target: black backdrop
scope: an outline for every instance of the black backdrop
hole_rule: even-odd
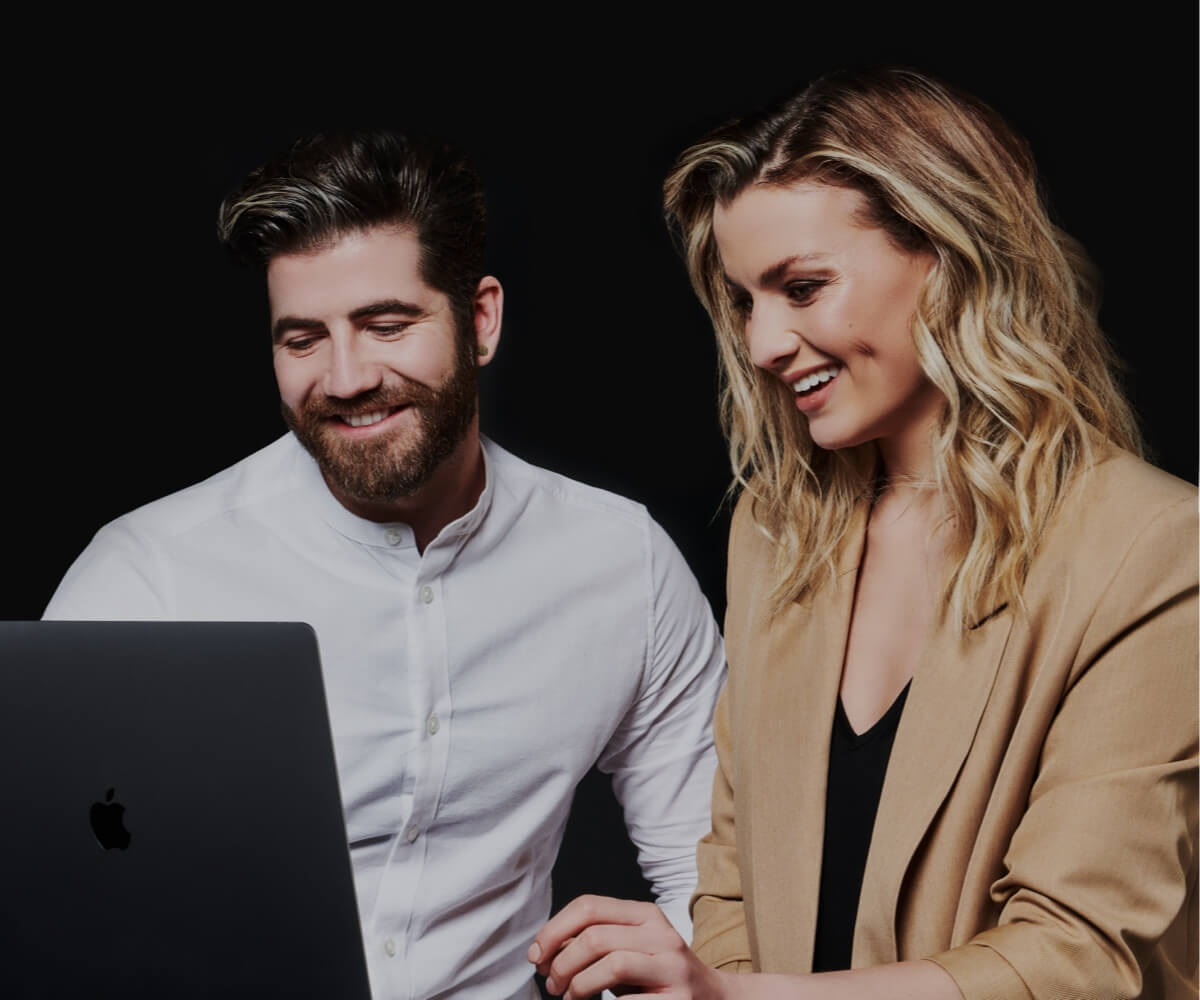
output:
[[[849,63],[901,62],[939,74],[990,101],[1032,141],[1057,220],[1082,240],[1105,276],[1104,324],[1129,368],[1127,383],[1159,465],[1196,481],[1197,425],[1195,13],[1169,24],[1119,20],[1051,27],[1008,7],[1004,24],[923,19],[880,24],[862,7],[842,18],[757,8],[654,40],[643,29],[598,21],[478,22],[458,11],[439,25],[390,19],[338,32],[248,36],[244,25],[76,24],[8,42],[38,72],[9,71],[6,214],[8,267],[6,545],[0,618],[37,618],[63,572],[99,526],[122,512],[219,470],[280,434],[261,278],[233,268],[215,242],[215,206],[246,170],[302,132],[329,126],[379,124],[443,134],[471,152],[487,183],[491,215],[489,262],[507,290],[504,338],[483,382],[484,430],[529,460],[640,499],[675,537],[719,615],[723,612],[726,460],[716,421],[712,337],[661,222],[660,183],[676,152],[716,123],[797,89],[819,72]],[[582,890],[644,894],[605,779],[594,774],[582,785],[556,872],[556,904]]]

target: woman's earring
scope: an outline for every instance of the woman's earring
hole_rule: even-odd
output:
[[[489,352],[487,345],[483,344],[477,345],[476,353],[480,357],[486,356]]]

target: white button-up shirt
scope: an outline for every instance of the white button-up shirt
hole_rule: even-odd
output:
[[[687,901],[695,883],[695,843],[708,829],[712,772],[711,717],[724,666],[721,638],[707,602],[676,547],[640,505],[527,464],[485,439],[486,484],[478,503],[419,553],[408,525],[373,523],[350,514],[329,492],[314,461],[290,435],[198,485],[146,506],[105,526],[66,574],[44,615],[52,619],[306,620],[318,635],[372,989],[377,998],[495,998],[537,996],[524,952],[549,911],[551,874],[576,785],[594,763],[610,774],[644,873],[668,917],[688,937]]]

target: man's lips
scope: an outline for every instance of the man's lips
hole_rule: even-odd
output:
[[[343,422],[355,427],[361,427],[373,425],[387,418],[396,408],[382,408],[377,410],[346,415],[338,415]]]
[[[399,416],[411,408],[411,404],[406,403],[351,413],[335,413],[326,415],[324,420],[341,434],[356,438],[368,437],[387,429],[394,424]]]

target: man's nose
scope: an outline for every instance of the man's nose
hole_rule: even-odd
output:
[[[378,386],[382,380],[382,369],[369,355],[369,351],[356,335],[352,334],[343,337],[333,336],[328,365],[325,375],[325,393],[333,398],[349,399]]]

